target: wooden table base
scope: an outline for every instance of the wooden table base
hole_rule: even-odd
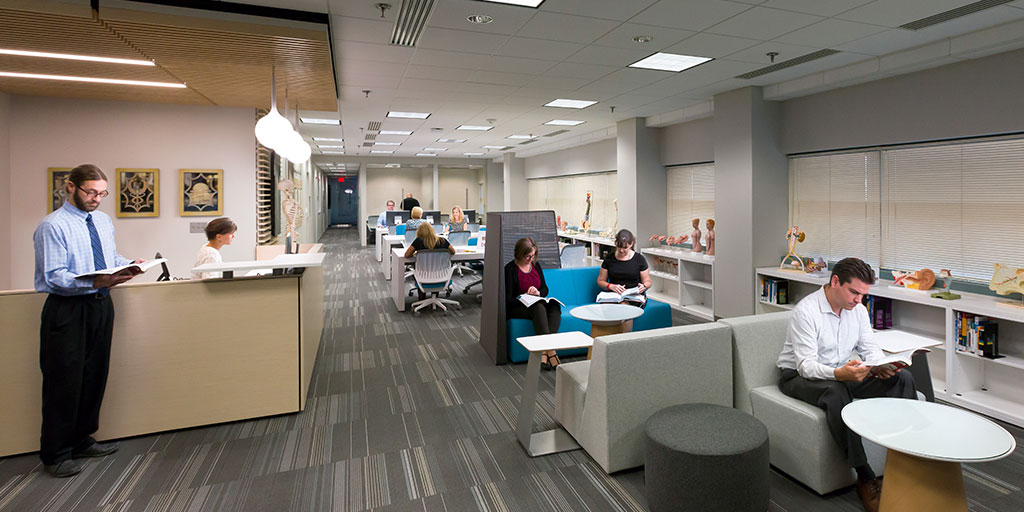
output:
[[[623,328],[621,323],[609,326],[605,325],[592,325],[590,335],[593,338],[606,335],[615,334],[619,334],[623,332]],[[589,348],[587,355],[587,360],[591,360],[592,348]]]
[[[879,512],[893,511],[924,510],[931,512],[964,512],[968,510],[962,472],[960,463],[924,459],[890,449],[887,453]]]

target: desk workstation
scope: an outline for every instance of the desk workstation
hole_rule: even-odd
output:
[[[392,280],[391,278],[391,292],[393,300],[398,311],[405,311],[408,294],[406,280],[398,276],[404,276],[405,263],[415,263],[415,256],[408,258],[404,256],[405,248],[393,248],[390,255]],[[456,246],[456,252],[451,257],[451,262],[483,261],[485,252],[476,246]]]

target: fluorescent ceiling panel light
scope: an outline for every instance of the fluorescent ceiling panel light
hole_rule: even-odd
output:
[[[544,106],[549,107],[580,109],[586,108],[597,103],[597,101],[566,99],[556,99],[544,105]]]
[[[131,59],[115,58],[92,56],[71,54],[44,52],[29,51],[9,49],[0,49],[0,54],[31,57],[36,57],[99,62],[121,64],[148,66],[155,66],[154,62],[147,60]]]
[[[412,134],[412,131],[398,130],[381,130],[378,135],[390,135],[407,136]]]
[[[539,7],[545,0],[482,0],[490,3],[496,3],[528,7],[535,8]]]
[[[388,163],[383,167],[388,168],[399,168],[401,165],[397,163]]]
[[[545,125],[562,126],[576,126],[585,123],[585,121],[573,120],[569,120],[555,119],[544,123]]]
[[[398,146],[402,144],[398,142],[376,142],[375,141],[374,146]]]
[[[536,136],[530,135],[511,135],[505,138],[508,138],[506,139],[523,140],[527,140],[537,138]]]
[[[340,125],[340,120],[334,119],[312,118],[300,117],[300,122],[307,124],[334,125]]]
[[[371,150],[370,153],[373,154],[393,154],[394,151],[390,150]]]
[[[489,145],[483,145],[482,148],[487,149],[502,149],[506,147],[507,146]]]
[[[475,131],[485,131],[492,130],[493,126],[469,125],[460,125],[456,130]]]
[[[438,148],[426,147],[428,148],[424,148],[423,151],[427,151],[438,152],[446,151],[447,148]]]
[[[54,80],[84,82],[99,83],[121,85],[129,85],[159,87],[172,88],[186,88],[186,85],[182,83],[162,82],[155,82],[117,79],[55,75],[23,73],[0,71],[0,77],[23,78]]]
[[[467,152],[462,154],[465,156],[481,156],[485,154],[486,153],[480,152]]]
[[[659,52],[629,65],[628,67],[679,72],[709,61],[714,60],[711,58],[676,54]]]
[[[317,146],[318,148],[335,149],[340,149],[344,148],[344,145],[322,145],[318,144]]]
[[[321,154],[328,155],[343,155],[346,153],[343,151],[336,151],[331,150],[327,151],[321,151]]]
[[[431,153],[416,153],[416,156],[425,157],[435,157],[438,155]]]
[[[393,118],[420,119],[426,119],[432,114],[428,113],[410,112],[389,111],[386,117]]]
[[[317,137],[312,137],[313,142],[314,141],[335,142],[343,142],[344,140],[343,138],[339,138]]]
[[[446,143],[462,143],[466,142],[466,139],[445,138],[444,138],[437,139],[437,142]]]

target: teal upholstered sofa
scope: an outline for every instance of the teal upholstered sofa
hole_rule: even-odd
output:
[[[557,298],[566,305],[562,310],[560,332],[579,331],[590,334],[590,323],[571,317],[569,311],[576,306],[594,303],[599,290],[596,282],[601,267],[587,267],[544,270],[544,277],[549,289],[549,295]],[[516,341],[518,337],[535,335],[531,319],[508,319],[507,324],[507,334],[509,357],[510,362],[516,363],[528,361],[529,353]],[[670,305],[649,298],[643,315],[634,321],[633,331],[639,331],[672,326]],[[573,349],[558,352],[563,356],[569,356],[585,354],[587,349]]]

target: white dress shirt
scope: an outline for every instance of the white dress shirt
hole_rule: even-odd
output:
[[[822,380],[835,380],[834,370],[846,364],[855,349],[862,360],[876,360],[884,356],[872,337],[873,333],[867,309],[862,303],[851,310],[840,309],[840,316],[834,313],[822,287],[799,302],[793,309],[785,343],[777,363],[778,368],[798,370],[799,375],[807,379]]]
[[[193,267],[209,263],[222,263],[222,258],[221,253],[216,249],[206,244],[204,244],[197,253],[196,260]],[[209,279],[222,277],[222,272],[192,272],[192,279]]]

